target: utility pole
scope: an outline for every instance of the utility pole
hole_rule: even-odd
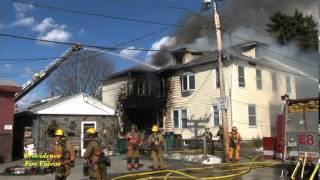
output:
[[[218,62],[220,82],[220,96],[223,102],[224,106],[221,107],[222,120],[224,139],[224,159],[226,163],[228,160],[229,142],[228,144],[229,138],[228,124],[227,117],[227,101],[225,89],[225,85],[223,69],[222,57],[223,51],[222,41],[221,32],[220,18],[217,9],[217,5],[216,0],[213,0],[213,11],[215,23],[216,35],[217,42],[218,58]]]

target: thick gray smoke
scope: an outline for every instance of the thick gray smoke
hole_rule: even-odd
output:
[[[231,46],[239,43],[243,43],[244,39],[264,42],[268,44],[275,44],[275,40],[266,32],[266,25],[269,21],[269,17],[275,12],[280,11],[284,13],[293,14],[296,8],[306,15],[312,15],[317,18],[318,13],[317,0],[226,0],[219,4],[219,10],[221,17],[221,22],[223,30],[223,45],[226,49]],[[215,36],[213,19],[190,14],[185,17],[183,24],[183,28],[178,28],[171,37],[175,39],[174,43],[169,43],[161,45],[159,48],[167,51],[173,50],[184,47],[188,47],[191,49],[205,51],[215,49]],[[156,65],[163,66],[170,64],[171,60],[171,56],[167,53],[156,53],[152,55],[151,62]],[[203,15],[212,16],[212,12],[207,12]]]

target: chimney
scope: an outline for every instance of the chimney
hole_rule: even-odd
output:
[[[179,64],[184,64],[192,62],[192,60],[193,60],[199,57],[204,54],[201,52],[195,52],[190,50],[186,48],[182,48],[171,52],[171,54],[173,57],[173,63],[174,65]]]

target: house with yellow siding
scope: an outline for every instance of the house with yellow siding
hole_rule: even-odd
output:
[[[202,132],[205,125],[210,127],[210,129],[215,135],[222,123],[221,116],[221,103],[219,75],[216,52],[207,53],[199,52],[195,52],[185,48],[173,52],[173,62],[171,66],[160,69],[161,70],[143,68],[133,69],[118,73],[105,80],[103,88],[103,102],[115,108],[120,112],[119,121],[127,130],[130,124],[137,124],[140,129],[147,132],[151,128],[152,124],[158,124],[164,132],[171,132],[182,135],[182,139],[191,139],[198,135]],[[280,96],[288,93],[293,100],[296,95],[295,75],[285,68],[278,65],[259,55],[258,52],[260,44],[253,42],[237,46],[235,50],[233,48],[232,54],[225,53],[223,59],[224,67],[223,71],[225,79],[226,95],[224,102],[227,109],[227,117],[229,129],[233,126],[236,126],[244,139],[249,140],[253,138],[268,136],[275,132],[276,120],[277,115],[281,110],[281,103]]]

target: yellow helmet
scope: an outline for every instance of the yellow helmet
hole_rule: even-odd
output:
[[[159,127],[157,125],[153,125],[152,128],[152,132],[158,132],[159,131]]]
[[[207,125],[204,126],[205,130],[209,130],[211,128]]]
[[[95,128],[88,128],[86,131],[88,135],[92,134],[96,134],[97,132]]]
[[[64,136],[64,131],[60,128],[58,128],[55,133],[55,136]]]

